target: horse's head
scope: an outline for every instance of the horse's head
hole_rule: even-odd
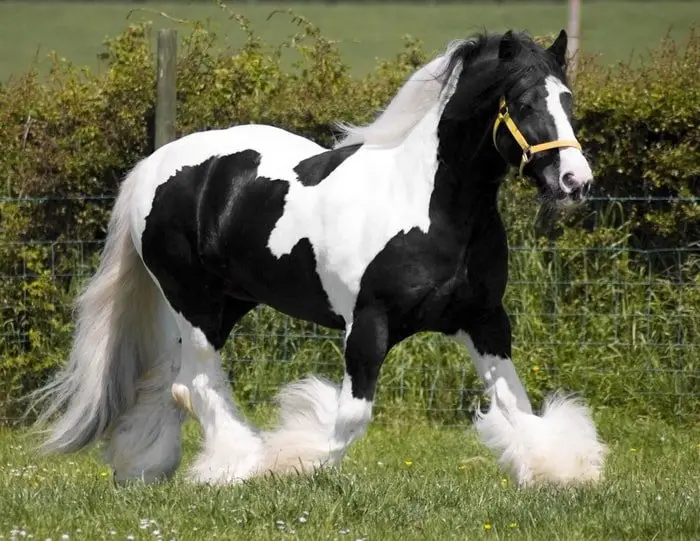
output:
[[[567,34],[563,30],[548,50],[509,32],[501,38],[498,49],[498,62],[506,73],[517,73],[519,77],[507,81],[500,94],[497,115],[492,128],[492,140],[497,150],[508,163],[519,168],[520,174],[533,180],[544,200],[559,206],[567,206],[583,201],[590,189],[593,179],[591,168],[583,154],[571,124],[572,110],[572,94],[567,85],[564,69],[567,44]]]

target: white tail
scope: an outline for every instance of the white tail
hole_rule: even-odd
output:
[[[48,452],[73,452],[85,447],[107,433],[121,414],[129,410],[136,401],[137,381],[152,368],[164,350],[162,326],[165,302],[160,291],[145,267],[132,241],[130,219],[132,193],[138,182],[138,165],[123,182],[110,219],[106,241],[98,269],[76,302],[76,325],[73,344],[68,363],[47,386],[33,393],[34,404],[46,407],[38,420],[40,425],[53,421],[41,450]]]

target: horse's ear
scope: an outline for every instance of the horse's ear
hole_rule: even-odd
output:
[[[566,63],[566,58],[567,44],[568,40],[566,31],[563,28],[553,43],[548,50],[553,55],[560,67],[565,67]]]
[[[520,49],[521,45],[517,38],[510,29],[502,37],[499,46],[499,59],[503,61],[511,60],[516,57]]]

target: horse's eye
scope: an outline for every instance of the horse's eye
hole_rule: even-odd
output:
[[[519,105],[519,111],[522,116],[528,116],[534,112],[534,108],[529,104],[524,104],[526,103]]]

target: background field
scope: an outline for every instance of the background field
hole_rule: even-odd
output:
[[[484,29],[495,31],[510,27],[526,29],[535,34],[553,33],[566,25],[566,3],[520,2],[495,4],[491,2],[459,5],[341,4],[333,6],[314,4],[286,4],[235,5],[234,9],[250,18],[259,35],[275,44],[293,31],[288,17],[281,15],[266,21],[272,11],[279,8],[291,8],[313,20],[327,36],[342,41],[341,49],[347,61],[357,73],[365,72],[374,65],[375,59],[392,56],[399,50],[403,35],[410,34],[421,39],[429,49],[441,49],[451,40]],[[128,12],[135,7],[165,12],[179,19],[211,19],[211,26],[227,38],[221,42],[236,46],[242,36],[236,25],[229,22],[213,1],[195,4],[158,2],[134,3],[104,2],[92,3],[70,2],[0,2],[0,80],[25,70],[36,60],[45,66],[45,58],[52,50],[76,63],[95,67],[103,38],[117,34],[131,21],[153,20],[156,27],[179,25],[156,14],[137,11],[127,20]],[[582,16],[582,42],[585,53],[600,54],[607,63],[630,60],[654,47],[668,31],[676,37],[685,35],[692,24],[699,19],[700,5],[695,2],[624,2],[612,1],[583,1]]]

